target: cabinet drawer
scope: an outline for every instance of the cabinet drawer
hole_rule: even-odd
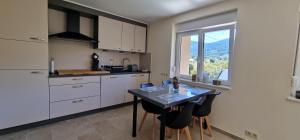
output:
[[[92,83],[100,83],[100,76],[86,76],[84,77],[71,77],[55,78],[50,78],[49,81],[50,86],[61,85],[79,84]]]
[[[100,108],[100,96],[93,96],[95,97],[91,97],[78,99],[71,100],[58,102],[52,103],[50,105],[50,117],[51,119],[54,118],[69,115],[86,111],[93,110],[99,108]]]
[[[55,86],[51,86],[50,89],[50,102],[51,102],[74,99],[78,98],[94,96],[100,96],[100,84],[98,83],[90,83],[86,84],[77,84],[71,85]]]

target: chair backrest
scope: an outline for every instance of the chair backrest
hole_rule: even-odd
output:
[[[192,115],[193,109],[195,105],[194,103],[190,102],[189,102],[186,104],[185,105],[183,109],[180,113],[176,118],[174,122],[171,124],[172,126],[177,128],[180,129],[181,129],[189,125],[192,120]]]
[[[206,99],[205,100],[201,106],[196,105],[194,111],[200,111],[197,113],[193,113],[196,114],[201,114],[201,116],[208,116],[211,112],[212,105],[213,101],[217,95],[221,94],[218,92],[219,93],[214,93],[206,95]]]
[[[171,83],[172,85],[172,81],[170,80],[163,80],[162,83],[162,87],[168,87]]]
[[[143,88],[155,86],[151,83],[142,83],[141,85],[140,83],[140,88]]]

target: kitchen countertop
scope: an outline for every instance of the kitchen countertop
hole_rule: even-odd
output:
[[[151,73],[149,72],[121,72],[119,73],[111,73],[95,74],[80,74],[72,75],[74,74],[66,75],[50,74],[49,73],[49,78],[53,78],[68,77],[74,77],[89,76],[94,76],[109,75],[117,75],[132,74],[136,74]]]

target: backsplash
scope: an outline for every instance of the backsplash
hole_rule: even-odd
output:
[[[100,65],[110,65],[110,62],[112,59],[113,65],[121,65],[124,58],[128,58],[130,60],[131,64],[138,64],[139,66],[139,54],[128,53],[126,52],[122,53],[115,51],[104,51],[96,49],[93,49],[90,43],[86,42],[73,41],[69,40],[54,39],[50,39],[49,42],[49,58],[54,58],[55,62],[55,69],[90,69],[91,67],[91,56],[94,52],[98,54],[100,58]]]

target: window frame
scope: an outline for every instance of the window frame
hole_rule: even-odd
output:
[[[231,85],[232,77],[232,75],[233,55],[236,31],[236,23],[233,23],[229,25],[217,26],[208,27],[190,31],[182,32],[178,32],[176,35],[176,41],[175,48],[176,46],[175,53],[175,61],[176,75],[179,75],[180,78],[188,80],[192,80],[192,77],[188,75],[184,75],[180,74],[180,68],[181,48],[181,41],[182,37],[190,35],[198,35],[198,49],[197,68],[197,82],[203,82],[204,59],[204,37],[205,33],[213,32],[215,31],[230,30],[229,45],[229,55],[228,74],[228,80],[226,81],[222,81],[222,85],[226,85],[227,86]]]

